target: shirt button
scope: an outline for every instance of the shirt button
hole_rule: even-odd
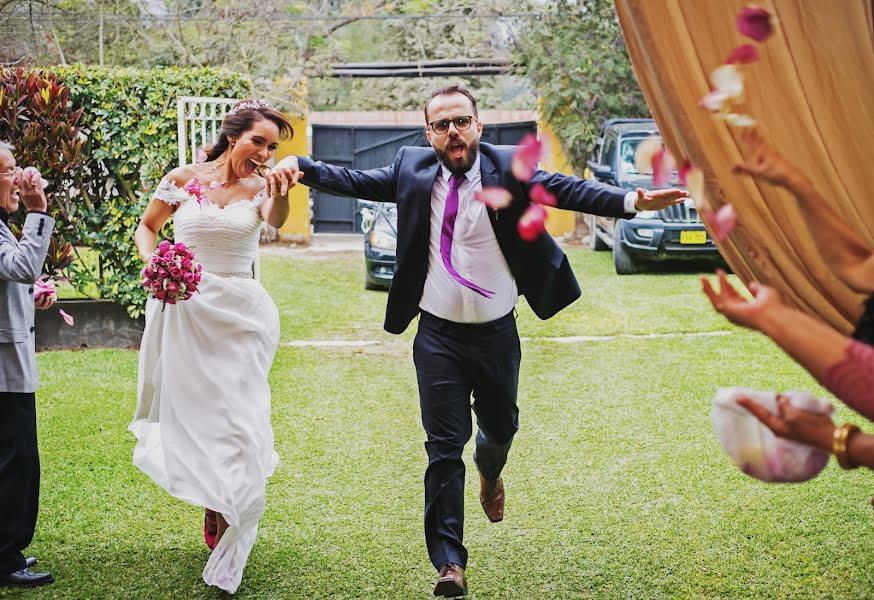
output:
[[[32,288],[34,287],[30,287],[28,290],[29,295],[30,294],[33,294],[34,289]]]
[[[35,329],[32,325],[30,328],[30,332],[33,333]]]

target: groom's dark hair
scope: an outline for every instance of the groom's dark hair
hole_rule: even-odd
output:
[[[451,86],[435,90],[427,101],[424,106],[424,110],[426,125],[428,122],[428,107],[433,99],[438,96],[460,94],[468,98],[471,103],[474,117],[478,118],[477,103],[472,93],[460,84],[456,84]]]

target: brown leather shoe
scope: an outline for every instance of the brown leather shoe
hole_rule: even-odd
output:
[[[503,518],[505,500],[504,487],[501,477],[494,481],[489,481],[480,473],[481,490],[480,493],[480,501],[486,515],[491,522],[500,522]]]
[[[433,591],[433,596],[448,597],[463,596],[467,594],[467,584],[464,572],[464,568],[455,564],[446,564],[440,570]]]

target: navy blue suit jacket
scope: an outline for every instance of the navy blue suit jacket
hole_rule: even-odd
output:
[[[523,184],[512,175],[511,162],[516,147],[480,143],[480,164],[483,187],[503,187],[513,195],[512,203],[505,209],[491,212],[491,222],[496,238],[520,292],[540,319],[548,319],[581,296],[581,291],[564,253],[546,232],[531,243],[523,241],[517,231],[516,223],[530,202],[527,192],[531,185],[539,183],[556,196],[558,208],[605,216],[631,218],[623,212],[626,190],[571,176],[537,171],[529,184]],[[309,187],[335,195],[378,201],[397,203],[398,233],[395,273],[389,292],[384,327],[390,333],[402,333],[418,313],[428,269],[432,186],[438,174],[439,163],[432,148],[407,146],[400,149],[392,165],[372,170],[352,170],[300,157],[301,182]]]

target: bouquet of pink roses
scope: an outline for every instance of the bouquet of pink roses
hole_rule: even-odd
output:
[[[201,279],[202,266],[194,262],[194,253],[183,243],[172,244],[165,239],[158,246],[155,252],[142,272],[142,285],[150,297],[160,301],[164,304],[175,304],[180,301],[187,300],[197,291],[197,287]]]

